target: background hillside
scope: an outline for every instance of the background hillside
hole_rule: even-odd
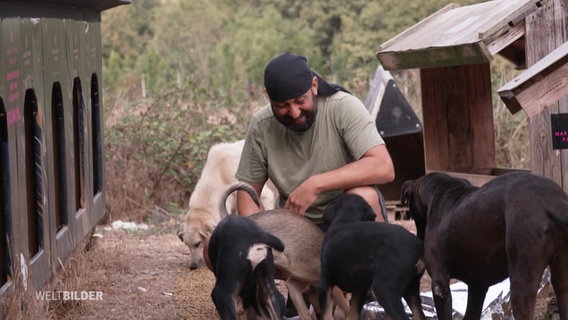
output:
[[[141,220],[159,206],[169,212],[184,213],[188,199],[201,171],[208,150],[212,143],[238,140],[244,136],[251,113],[267,102],[262,86],[262,70],[269,59],[283,52],[293,52],[307,56],[311,67],[332,82],[341,83],[362,99],[366,97],[369,81],[379,63],[375,55],[381,44],[451,2],[446,0],[395,0],[365,1],[315,0],[308,3],[299,0],[247,1],[215,0],[133,0],[131,5],[119,7],[103,13],[103,72],[105,117],[106,173],[108,218]],[[497,97],[494,105],[498,167],[528,168],[528,140],[524,113],[510,114]],[[420,95],[417,70],[394,72],[396,80],[420,117]],[[506,61],[497,59],[492,65],[494,90],[503,85],[517,73]],[[455,0],[461,6],[483,1]]]

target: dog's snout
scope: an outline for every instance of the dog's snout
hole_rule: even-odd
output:
[[[412,191],[414,184],[414,180],[408,180],[403,183],[403,185],[401,189],[401,195],[400,200],[402,205],[408,205],[411,199],[412,195]]]
[[[197,269],[198,267],[196,263],[191,263],[190,266],[190,270],[192,270],[192,271]]]

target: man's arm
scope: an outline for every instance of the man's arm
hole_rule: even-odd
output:
[[[395,177],[394,166],[385,144],[380,144],[366,151],[361,158],[344,166],[334,170],[311,176],[296,188],[289,196],[284,206],[285,209],[298,212],[302,215],[314,202],[318,194],[331,190],[350,189],[354,187],[388,183],[393,181]]]
[[[237,210],[240,216],[248,216],[254,213],[264,210],[262,203],[260,199],[261,192],[264,184],[260,184],[258,185],[251,185],[257,193],[259,200],[260,206],[256,205],[256,204],[251,197],[246,191],[238,190],[237,193]]]

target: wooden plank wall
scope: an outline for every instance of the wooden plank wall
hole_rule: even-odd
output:
[[[494,124],[492,109],[492,101],[489,64],[478,64],[453,67],[431,68],[421,69],[421,83],[424,129],[425,165],[427,170],[456,171],[475,168],[491,168],[495,166]]]
[[[560,185],[568,193],[568,150],[553,150],[550,118],[553,113],[568,113],[568,97],[565,97],[540,113],[528,119],[530,131],[531,157],[531,167],[533,173],[552,179]],[[526,54],[527,68],[532,65],[568,40],[568,7],[565,0],[551,0],[537,11],[526,18]]]

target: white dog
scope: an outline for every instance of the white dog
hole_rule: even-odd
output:
[[[179,238],[190,248],[190,269],[193,270],[205,266],[203,255],[203,242],[211,233],[220,220],[219,205],[222,197],[229,186],[236,182],[235,175],[243,148],[244,140],[231,143],[220,143],[212,146],[208,153],[207,159],[200,177],[189,199],[189,208],[182,229],[178,233]],[[261,200],[266,210],[273,209],[277,201],[278,193],[274,185],[269,180],[261,193]],[[227,200],[227,211],[231,214],[236,213],[236,195],[232,194]]]

